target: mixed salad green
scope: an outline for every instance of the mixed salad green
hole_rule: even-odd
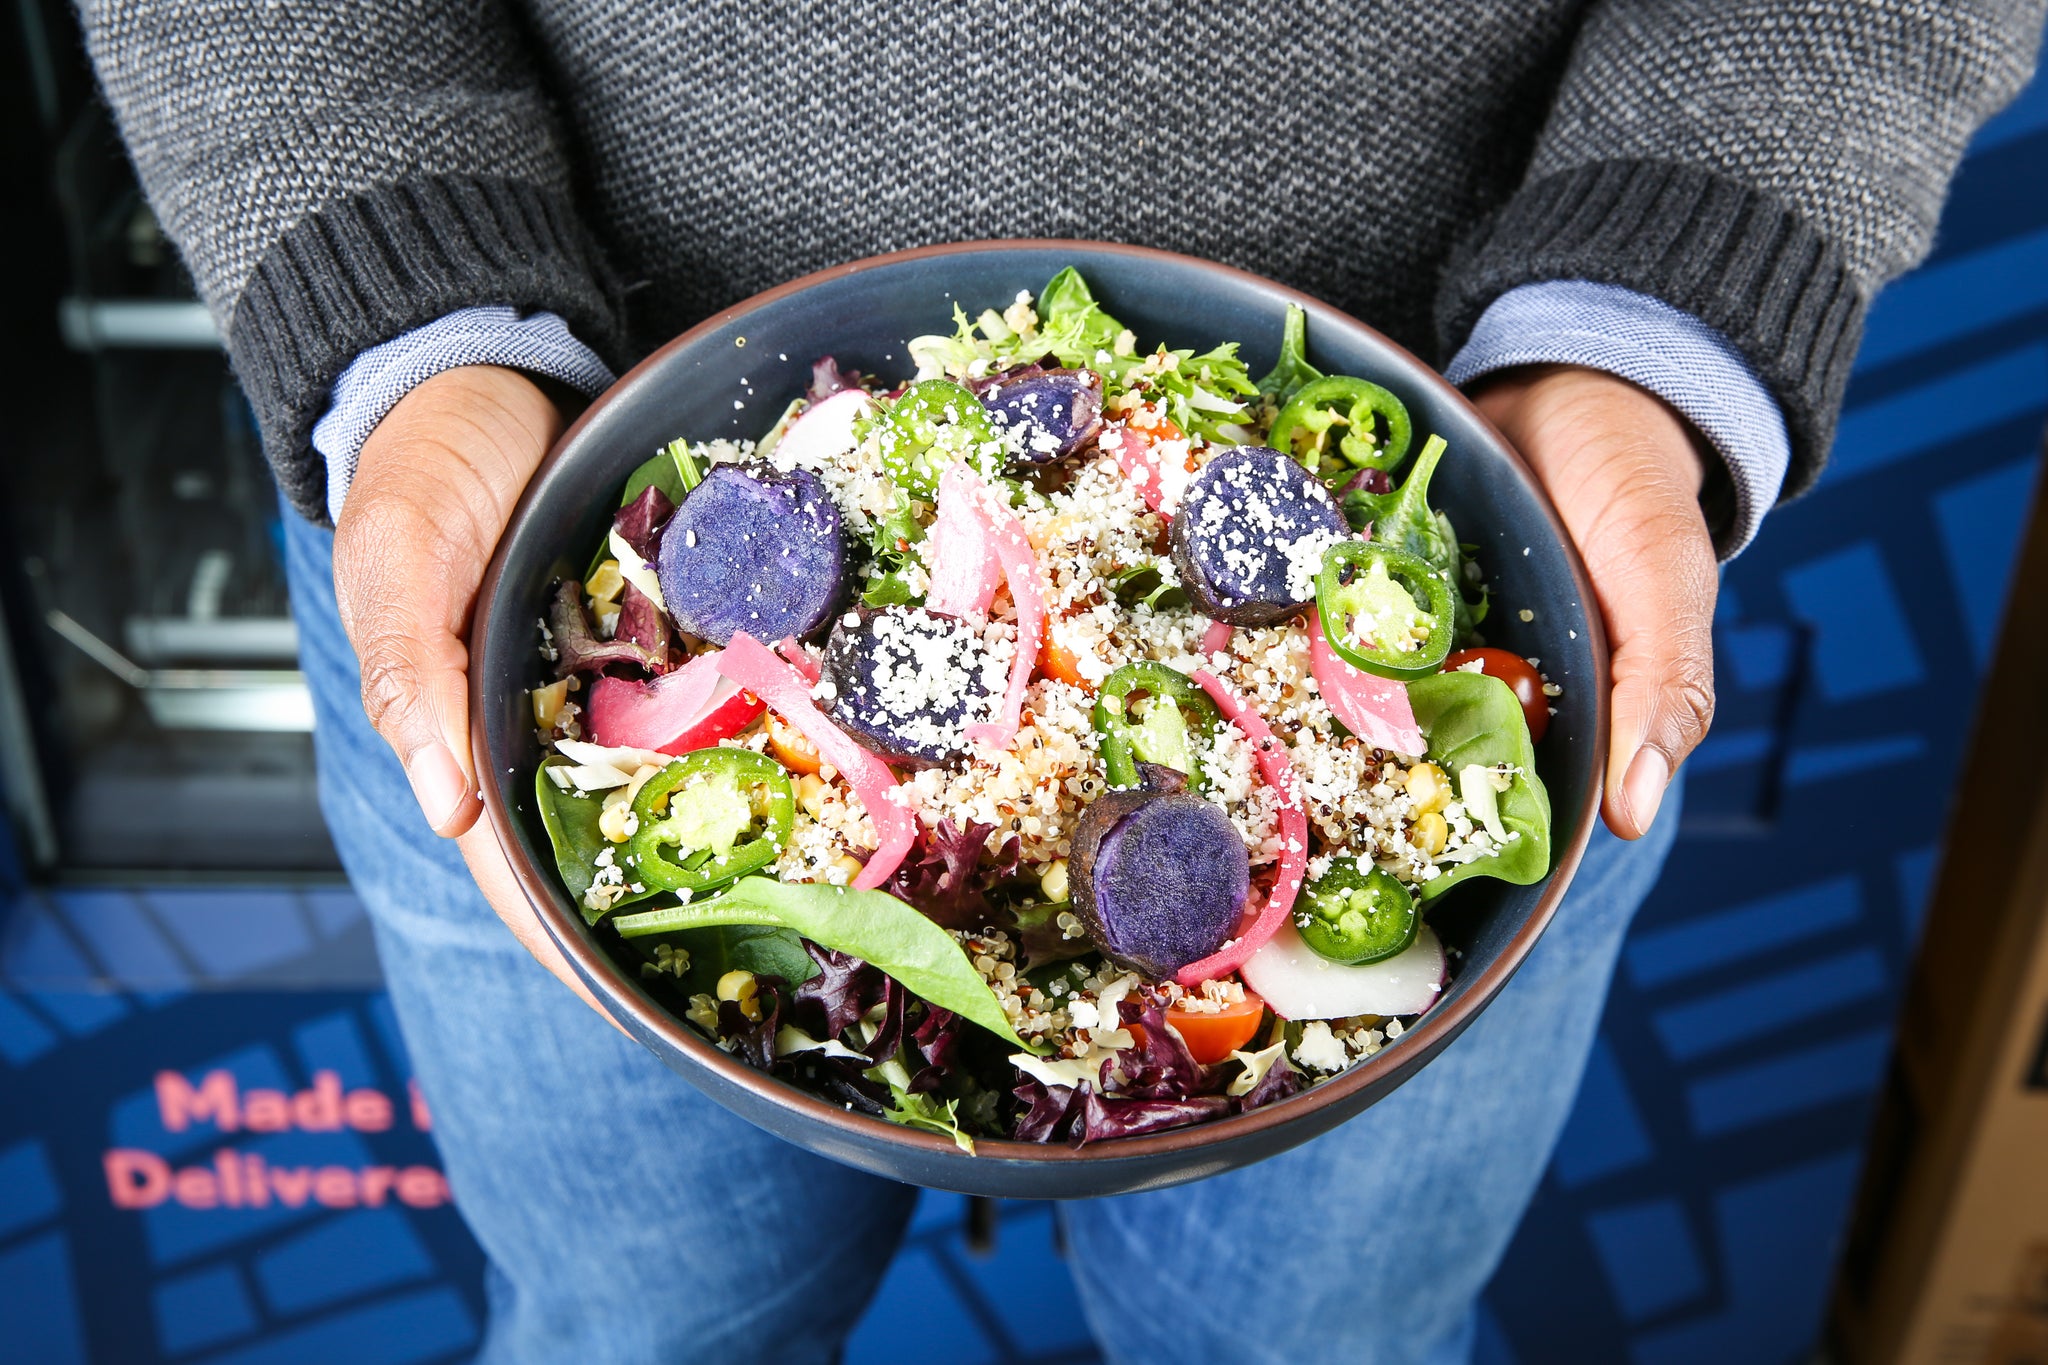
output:
[[[1550,812],[1534,755],[1556,693],[1530,662],[1476,640],[1487,606],[1478,570],[1428,491],[1446,442],[1430,434],[1397,485],[1417,433],[1399,396],[1366,378],[1321,375],[1307,360],[1304,314],[1288,310],[1279,364],[1255,380],[1235,348],[1144,350],[1069,269],[1041,289],[910,343],[917,374],[897,385],[818,361],[810,389],[755,443],[672,441],[635,472],[585,576],[556,585],[542,648],[556,679],[532,694],[546,756],[534,783],[565,891],[662,1001],[735,1057],[850,1108],[953,1137],[1085,1143],[1178,1126],[1269,1104],[1372,1055],[1433,1005],[1451,971],[1427,910],[1469,876],[1531,884],[1550,870]]]

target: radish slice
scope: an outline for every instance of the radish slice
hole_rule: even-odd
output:
[[[592,739],[608,747],[637,747],[673,755],[711,746],[740,732],[762,712],[762,703],[719,672],[718,650],[692,659],[680,669],[646,682],[602,676],[594,683],[588,703]]]
[[[821,666],[794,636],[787,636],[776,645],[776,651],[801,675],[810,683],[815,686],[821,675]]]
[[[1229,622],[1212,620],[1202,637],[1199,644],[1200,653],[1206,657],[1222,652],[1227,652],[1233,637],[1235,627]]]
[[[1361,1015],[1410,1016],[1427,1011],[1440,997],[1445,978],[1445,955],[1439,938],[1427,924],[1420,928],[1415,942],[1395,957],[1359,966],[1340,965],[1318,955],[1305,944],[1292,924],[1287,924],[1241,966],[1240,974],[1247,987],[1261,996],[1279,1017],[1290,1020],[1336,1019]]]
[[[719,672],[756,696],[815,746],[824,760],[844,775],[864,804],[881,841],[852,885],[859,890],[880,888],[901,863],[915,841],[915,820],[900,801],[895,777],[881,760],[860,747],[814,705],[806,682],[790,666],[745,632],[736,632],[719,658]]]
[[[1259,715],[1206,670],[1196,670],[1189,677],[1207,692],[1224,716],[1237,726],[1251,744],[1262,777],[1275,794],[1281,833],[1281,851],[1277,875],[1270,897],[1251,926],[1217,952],[1180,970],[1175,979],[1185,988],[1194,988],[1205,980],[1221,977],[1237,969],[1272,938],[1286,921],[1301,888],[1306,872],[1309,832],[1287,750]]]
[[[1112,449],[1120,467],[1131,480],[1149,510],[1159,511],[1165,495],[1159,462],[1151,450],[1151,444],[1136,434],[1124,429],[1108,431],[1098,441],[1098,445]]]
[[[788,428],[771,453],[778,466],[794,465],[813,469],[827,467],[856,449],[854,426],[859,419],[872,413],[877,405],[864,390],[848,389],[833,394],[807,408]]]
[[[1338,721],[1372,747],[1408,756],[1421,756],[1427,745],[1412,711],[1404,683],[1378,677],[1352,666],[1334,653],[1321,626],[1320,613],[1311,609],[1307,614],[1312,672],[1317,682],[1320,695]]]
[[[1008,748],[1021,722],[1022,702],[1044,640],[1046,615],[1038,562],[1021,523],[978,477],[963,469],[960,477],[970,486],[978,512],[987,522],[1017,614],[1017,634],[1008,685],[997,720],[968,727],[965,735],[971,742],[997,749]]]
[[[935,519],[930,532],[928,610],[942,616],[984,619],[1003,577],[1003,567],[986,519],[976,505],[981,482],[962,464],[949,465],[940,479]]]

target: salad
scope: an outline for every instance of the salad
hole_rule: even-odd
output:
[[[909,343],[915,378],[896,384],[818,360],[809,390],[754,442],[674,440],[632,475],[585,575],[555,584],[540,649],[554,680],[531,694],[544,751],[536,792],[566,893],[655,996],[732,1056],[847,1108],[953,1137],[1085,1144],[1247,1112],[1330,1078],[1394,1040],[1439,998],[1455,960],[1428,923],[1432,904],[1468,877],[1534,883],[1550,869],[1550,810],[1533,756],[1557,692],[1529,661],[1477,641],[1487,604],[1481,572],[1428,492],[1446,442],[1418,434],[1398,397],[1366,378],[1321,375],[1305,359],[1305,315],[1289,310],[1279,364],[1255,380],[1235,348],[1146,351],[1068,269],[1039,291]]]

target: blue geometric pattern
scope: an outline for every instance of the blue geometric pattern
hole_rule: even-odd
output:
[[[1587,1365],[1788,1365],[1811,1351],[1904,978],[1938,861],[1937,847],[2048,424],[2048,82],[2040,82],[1981,135],[1956,184],[1933,258],[1875,307],[1830,470],[1812,494],[1774,513],[1761,540],[1727,571],[1716,631],[1720,715],[1691,772],[1678,849],[1626,946],[1598,1043],[1548,1177],[1481,1305],[1475,1359],[1483,1365],[1569,1360]],[[452,1361],[475,1349],[483,1319],[482,1260],[454,1211],[352,1186],[352,1208],[311,1197],[321,1170],[434,1168],[430,1136],[413,1123],[404,1050],[377,978],[363,911],[346,889],[243,886],[24,891],[0,848],[0,1361],[269,1363]],[[911,1361],[1050,1365],[1097,1360],[1046,1205],[1002,1204],[991,1250],[969,1250],[965,1200],[928,1193],[871,1310],[848,1343],[848,1365]],[[387,1095],[396,1111],[389,1129],[226,1134],[204,1117],[169,1131],[154,1079],[163,1068],[290,1096],[324,1083]],[[229,1140],[300,1196],[242,1208],[113,1208],[104,1152],[153,1153],[198,1196],[228,1188],[205,1172]]]

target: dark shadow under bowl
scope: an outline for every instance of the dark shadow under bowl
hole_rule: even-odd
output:
[[[1517,456],[1456,390],[1411,355],[1356,320],[1272,282],[1234,269],[1153,250],[1091,243],[1034,241],[945,246],[856,262],[779,287],[708,320],[651,355],[586,411],[550,453],[518,506],[479,594],[471,637],[472,726],[487,811],[525,893],[577,972],[620,1023],[678,1073],[739,1115],[808,1150],[905,1182],[978,1194],[1032,1198],[1087,1197],[1171,1185],[1251,1163],[1326,1132],[1386,1095],[1451,1042],[1506,984],[1556,910],[1596,820],[1607,720],[1607,651],[1584,571],[1545,496]],[[893,380],[909,376],[908,338],[948,330],[955,300],[971,315],[1037,289],[1064,266],[1078,267],[1105,308],[1135,330],[1141,346],[1207,347],[1237,340],[1255,376],[1275,360],[1286,304],[1307,309],[1310,360],[1325,372],[1366,376],[1398,393],[1414,418],[1416,448],[1432,432],[1450,443],[1431,493],[1478,555],[1494,593],[1488,640],[1536,658],[1564,691],[1537,757],[1554,809],[1554,870],[1545,882],[1525,888],[1482,879],[1458,887],[1431,916],[1462,956],[1457,976],[1434,1008],[1398,1040],[1335,1079],[1248,1114],[1163,1133],[1069,1148],[984,1140],[970,1157],[947,1139],[853,1113],[754,1070],[719,1050],[649,995],[584,922],[560,885],[531,789],[540,754],[526,692],[544,680],[536,627],[552,580],[579,569],[604,530],[628,473],[670,439],[756,438],[805,387],[817,356]]]

